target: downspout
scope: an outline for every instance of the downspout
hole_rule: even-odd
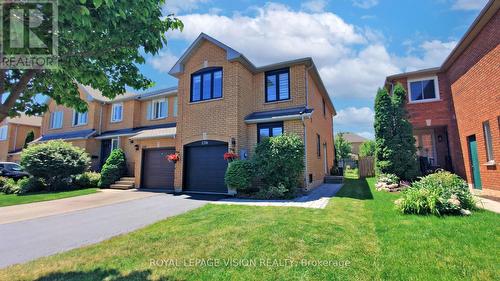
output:
[[[307,130],[305,122],[304,114],[302,114],[301,118],[304,128],[304,148],[305,146],[304,153],[304,168],[305,166],[304,173],[304,178],[305,188],[308,189],[308,172],[307,151]],[[309,71],[313,66],[311,65],[310,67],[306,68],[305,75],[305,92],[306,96],[305,105],[306,109],[308,109],[308,105],[309,89],[308,79],[307,75]]]

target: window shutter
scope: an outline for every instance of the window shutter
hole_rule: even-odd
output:
[[[165,98],[165,102],[163,104],[162,102],[163,109],[162,113],[163,112],[165,113],[165,117],[168,117],[169,116],[168,111],[168,98]]]
[[[152,118],[152,104],[154,103],[150,102],[148,103],[147,112],[147,120],[151,120]]]

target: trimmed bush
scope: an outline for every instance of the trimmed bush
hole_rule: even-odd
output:
[[[22,151],[21,158],[21,164],[25,169],[29,173],[36,178],[40,178],[45,182],[47,190],[52,191],[66,189],[70,186],[72,177],[82,173],[88,169],[90,164],[90,157],[84,150],[67,142],[56,140],[29,146]]]
[[[418,181],[412,184],[412,186],[402,193],[403,197],[396,201],[396,206],[402,213],[409,214],[432,214],[436,215],[453,214],[462,214],[467,213],[471,210],[476,209],[474,196],[469,191],[467,183],[457,175],[444,171],[439,172],[423,177]]]
[[[101,177],[99,183],[99,187],[106,188],[118,180],[127,173],[126,165],[126,161],[124,152],[120,149],[114,149],[109,156],[106,161],[102,168],[101,173]]]
[[[76,176],[74,182],[77,187],[82,188],[94,188],[99,187],[99,182],[101,178],[101,174],[96,172],[86,172],[84,173]]]
[[[236,189],[238,191],[244,191],[248,190],[251,186],[252,181],[254,174],[254,166],[252,162],[247,160],[236,160],[229,163],[225,176],[225,182],[228,187],[232,189]]]
[[[286,188],[285,188],[283,184],[279,184],[278,186],[271,186],[267,188],[261,190],[257,193],[255,197],[259,199],[280,199],[289,198],[288,191],[290,191]]]
[[[19,193],[24,193],[40,191],[46,189],[45,183],[40,179],[30,176],[32,177],[28,177],[18,180],[17,185],[18,185],[20,190]]]
[[[19,186],[16,182],[16,181],[10,178],[1,177],[0,184],[1,184],[0,191],[6,194],[17,194],[21,192],[21,190]]]
[[[264,189],[268,189],[282,185],[286,190],[286,195],[290,196],[296,193],[304,167],[304,145],[302,141],[297,135],[291,134],[284,134],[279,136],[264,139],[255,147],[254,161],[256,174],[261,180],[264,185]]]

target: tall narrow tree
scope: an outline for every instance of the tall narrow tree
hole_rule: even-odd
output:
[[[403,179],[414,179],[419,173],[416,151],[415,140],[413,136],[413,128],[408,119],[408,113],[405,107],[407,96],[404,87],[399,83],[394,87],[392,97],[393,117],[394,123],[392,135],[391,147],[394,152],[391,158],[392,164],[392,172]]]
[[[391,100],[389,94],[385,88],[379,88],[375,100],[375,115],[374,126],[376,141],[376,147],[375,151],[377,168],[380,173],[389,173],[392,169],[392,164],[391,160],[392,156],[392,151],[390,147],[393,133],[393,116]]]

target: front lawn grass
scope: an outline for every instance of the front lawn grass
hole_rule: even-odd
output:
[[[22,204],[24,204],[36,202],[53,200],[71,197],[95,193],[99,190],[96,188],[87,188],[85,189],[73,190],[69,191],[49,192],[38,192],[23,194],[6,194],[0,193],[0,207]]]
[[[208,205],[188,213],[162,221],[135,232],[108,240],[98,244],[0,270],[0,279],[13,280],[249,280],[494,280],[499,275],[500,215],[485,211],[476,211],[469,217],[444,217],[401,215],[393,207],[393,202],[399,195],[378,192],[373,189],[374,180],[346,179],[346,184],[324,210],[299,208]],[[228,266],[223,263],[229,260],[237,263],[256,260],[258,266]],[[196,259],[204,261],[217,259],[221,264],[195,265]],[[314,266],[315,261],[331,261],[330,265]],[[308,265],[301,263],[302,259],[313,263]],[[294,265],[287,262],[293,259]],[[282,264],[273,264],[275,260]]]

